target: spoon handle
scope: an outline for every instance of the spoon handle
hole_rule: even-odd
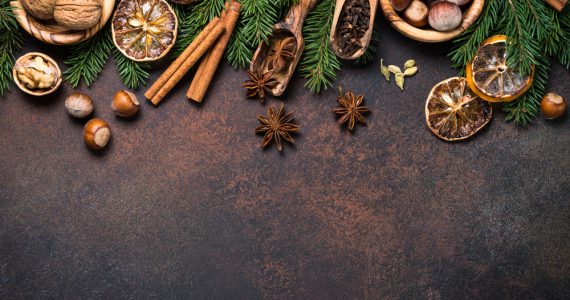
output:
[[[288,29],[292,32],[296,34],[300,34],[302,29],[303,23],[309,11],[310,11],[317,1],[318,0],[300,0],[298,4],[294,5],[289,11],[285,18],[278,26],[284,29]]]

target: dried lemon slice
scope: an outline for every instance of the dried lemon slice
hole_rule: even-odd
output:
[[[507,65],[506,41],[507,37],[503,35],[496,35],[484,41],[473,60],[467,64],[466,75],[469,86],[475,93],[485,100],[492,102],[509,102],[515,100],[527,91],[532,84],[534,73],[534,67],[530,75],[524,76],[516,68],[512,68]]]
[[[492,119],[492,108],[490,103],[484,101],[471,91],[467,85],[466,79],[462,77],[454,77],[443,81],[434,86],[429,95],[426,102],[425,110],[427,125],[434,134],[440,138],[447,141],[454,141],[466,139],[472,136],[485,126]]]
[[[178,23],[177,18],[174,12],[167,2],[163,0],[122,0],[117,7],[112,22],[113,41],[117,48],[126,56],[135,61],[152,61],[157,60],[165,56],[173,46],[176,40]]]

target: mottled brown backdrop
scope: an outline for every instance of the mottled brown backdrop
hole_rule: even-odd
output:
[[[88,151],[82,140],[83,121],[72,120],[64,111],[64,97],[73,90],[66,84],[53,96],[38,100],[15,90],[0,100],[0,298],[179,298],[242,299],[275,298],[320,299],[399,299],[522,298],[555,299],[570,298],[570,119],[548,122],[540,118],[526,129],[505,121],[500,109],[487,128],[466,143],[444,143],[432,135],[425,125],[424,100],[434,84],[455,74],[446,55],[451,44],[426,45],[404,38],[382,21],[379,25],[381,40],[375,61],[364,68],[345,65],[337,81],[346,87],[367,95],[365,102],[372,109],[367,127],[358,127],[353,135],[337,126],[331,110],[335,104],[334,88],[315,96],[302,87],[306,80],[294,78],[284,98],[270,98],[265,105],[246,99],[240,85],[246,73],[222,66],[203,105],[190,104],[184,96],[190,80],[186,80],[157,108],[144,101],[139,118],[127,121],[115,117],[110,108],[111,97],[122,86],[113,63],[108,63],[100,79],[90,88],[77,89],[92,96],[96,104],[95,116],[109,121],[113,135],[109,148],[99,155]],[[283,100],[302,128],[295,147],[286,147],[281,155],[275,148],[260,150],[261,136],[255,136],[256,115]],[[414,57],[421,69],[415,77],[407,79],[405,93],[379,76],[378,67],[381,56],[387,63],[400,64]],[[555,62],[549,88],[570,99],[570,73]],[[37,50],[51,54],[61,64],[69,49],[46,46],[27,38],[25,51]],[[165,66],[157,66],[151,74],[155,79]]]

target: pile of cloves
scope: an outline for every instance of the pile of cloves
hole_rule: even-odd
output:
[[[337,31],[340,37],[337,39],[338,45],[338,51],[346,56],[350,56],[363,47],[361,40],[367,31],[370,25],[370,5],[368,0],[348,0],[344,4],[337,27]]]

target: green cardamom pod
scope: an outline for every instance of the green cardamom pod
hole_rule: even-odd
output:
[[[412,76],[416,74],[418,69],[416,66],[415,66],[405,69],[404,74],[404,76]]]
[[[395,74],[400,73],[402,73],[401,70],[398,66],[393,65],[389,65],[388,67],[389,71]]]
[[[383,59],[381,59],[381,64],[380,69],[381,73],[385,78],[388,81],[390,81],[390,73],[389,69],[385,66],[383,64]]]
[[[400,72],[395,74],[395,81],[398,87],[403,91],[404,89],[404,83],[405,79],[404,78],[404,74]]]
[[[415,60],[411,59],[405,62],[404,67],[406,69],[414,67],[416,64]]]

